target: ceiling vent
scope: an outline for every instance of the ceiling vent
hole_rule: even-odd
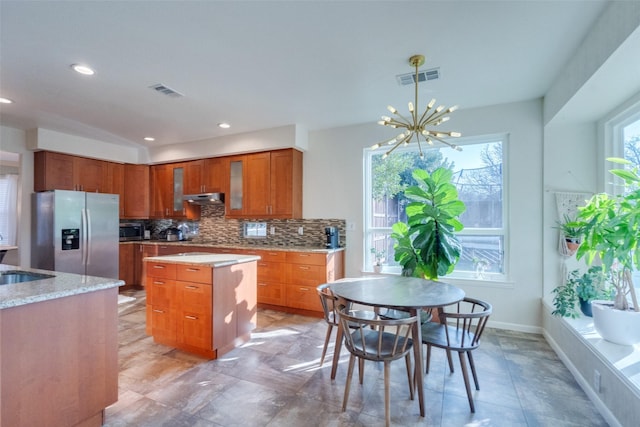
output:
[[[160,93],[170,97],[178,98],[179,97],[183,97],[184,95],[170,88],[163,84],[158,84],[148,87]]]
[[[425,70],[421,71],[418,71],[418,83],[420,82],[434,80],[439,79],[439,68],[433,68]],[[402,86],[408,85],[412,85],[417,82],[415,82],[416,75],[414,71],[413,73],[400,74],[396,76],[398,83]]]

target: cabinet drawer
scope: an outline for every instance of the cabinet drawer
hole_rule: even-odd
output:
[[[286,260],[288,263],[305,264],[325,266],[327,263],[327,255],[324,253],[300,252],[286,252]]]
[[[179,342],[184,345],[196,347],[203,349],[212,349],[212,318],[210,314],[197,311],[192,311],[184,309],[177,317]]]
[[[280,251],[258,250],[252,250],[244,250],[243,253],[249,255],[256,255],[261,257],[261,261],[280,262],[286,262],[286,251]]]
[[[257,278],[259,281],[284,282],[286,274],[286,264],[268,261],[261,261],[263,260],[257,262]]]
[[[270,304],[277,305],[285,305],[284,289],[284,285],[280,283],[274,283],[262,281],[258,280],[257,285],[257,299],[258,303]]]
[[[176,337],[176,326],[175,319],[168,307],[152,305],[150,308],[151,310],[151,331],[154,338],[165,341],[175,341]]]
[[[148,303],[152,305],[171,307],[175,297],[175,280],[152,277],[148,277],[146,282]]]
[[[294,264],[287,264],[287,279],[286,283],[291,285],[295,284],[296,285],[310,286],[314,287],[327,282],[326,268],[325,266]]]
[[[178,281],[176,285],[177,292],[179,296],[179,303],[183,310],[194,310],[202,312],[211,312],[212,304],[212,285],[207,284],[188,282],[182,282]]]
[[[159,278],[172,279],[176,279],[176,264],[170,264],[158,262],[146,262],[146,273],[148,277]]]
[[[321,303],[315,286],[286,285],[286,302],[288,307],[317,311],[322,311]]]
[[[176,277],[178,280],[199,283],[208,284],[212,284],[212,268],[208,267],[192,265],[181,265],[177,265]]]

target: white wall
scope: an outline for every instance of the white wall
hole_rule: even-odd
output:
[[[30,267],[31,232],[31,195],[33,191],[33,153],[26,148],[26,134],[24,131],[4,126],[0,126],[0,150],[20,154],[20,170],[18,204],[18,210],[19,226],[17,236],[17,246],[20,248],[16,251],[8,251],[2,263]]]
[[[450,128],[460,131],[466,136],[507,133],[510,137],[507,149],[508,178],[510,237],[509,241],[511,261],[508,283],[494,284],[448,280],[463,287],[468,295],[486,299],[494,305],[493,325],[525,330],[538,330],[541,324],[540,306],[539,302],[542,295],[542,237],[540,231],[542,227],[542,100],[524,102],[458,111],[452,115]],[[348,276],[359,276],[363,265],[363,149],[385,138],[384,128],[372,123],[309,133],[309,148],[304,157],[304,217],[309,218],[343,218],[355,224],[355,230],[347,231],[346,272]]]

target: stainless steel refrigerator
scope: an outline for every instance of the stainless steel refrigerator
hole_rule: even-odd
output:
[[[119,196],[114,194],[90,193],[75,191],[55,190],[33,194],[32,209],[32,251],[31,262],[33,268],[118,279],[119,271]]]

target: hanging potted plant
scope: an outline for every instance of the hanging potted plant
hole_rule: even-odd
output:
[[[451,170],[439,167],[430,174],[426,170],[416,169],[412,175],[419,185],[406,188],[404,195],[412,201],[406,206],[407,223],[397,222],[392,227],[393,232],[391,237],[397,241],[394,243],[395,259],[402,267],[402,275],[425,278],[434,280],[453,271],[462,251],[461,245],[455,233],[464,229],[459,217],[466,209],[464,203],[459,199],[456,187],[451,182],[453,174]]]
[[[567,214],[565,214],[562,221],[558,223],[557,229],[560,231],[562,240],[564,238],[564,243],[567,249],[567,254],[570,256],[576,252],[581,243],[582,235],[584,231],[582,226]]]
[[[615,302],[598,300],[592,301],[592,305],[595,328],[604,339],[618,344],[629,345],[640,342],[640,312],[631,275],[632,270],[640,268],[640,176],[636,167],[632,169],[614,169],[609,171],[624,181],[624,194],[612,196],[604,193],[594,195],[585,206],[578,208],[577,221],[584,231],[582,242],[576,253],[577,259],[585,258],[588,264],[592,265],[597,260],[600,264],[603,272],[610,275],[610,282],[615,291]],[[610,158],[612,162],[629,165],[629,160]]]

